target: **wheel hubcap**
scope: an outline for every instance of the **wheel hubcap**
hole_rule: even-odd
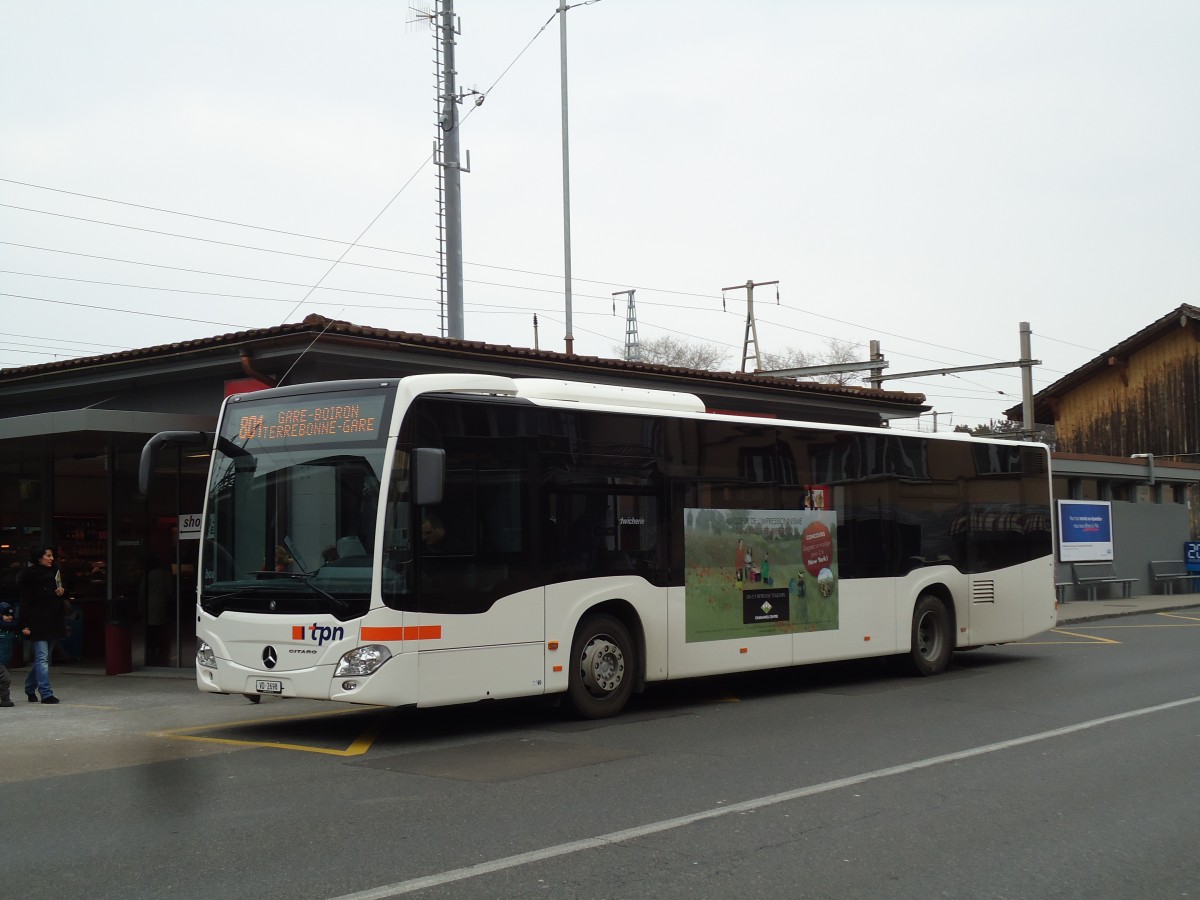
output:
[[[932,613],[926,613],[920,620],[917,631],[918,650],[925,659],[934,659],[940,651],[940,634],[937,624],[936,616]]]
[[[623,679],[625,664],[624,656],[619,646],[607,636],[599,635],[591,639],[584,648],[580,663],[582,680],[589,693],[599,697],[610,694],[619,687]]]

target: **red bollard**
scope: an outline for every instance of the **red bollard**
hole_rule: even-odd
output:
[[[106,624],[105,629],[105,670],[107,675],[117,675],[132,672],[132,629],[126,625]]]

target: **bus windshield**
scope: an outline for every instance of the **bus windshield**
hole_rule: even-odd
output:
[[[216,442],[201,553],[200,604],[212,616],[230,610],[272,613],[325,612],[344,619],[363,614],[369,605],[375,544],[374,533],[386,447],[386,397],[382,392],[340,392],[336,394],[310,394],[256,401],[253,396],[228,403]]]

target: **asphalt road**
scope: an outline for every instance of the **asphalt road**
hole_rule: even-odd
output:
[[[700,898],[757,897],[1032,898],[1185,897],[1200,894],[1200,808],[1200,611],[1180,611],[1066,625],[1024,644],[958,654],[948,674],[930,680],[910,677],[888,661],[841,664],[653,687],[621,718],[600,723],[573,721],[537,702],[421,711],[353,710],[293,700],[262,703],[199,695],[186,680],[55,675],[60,707],[25,704],[0,712],[0,810],[6,825],[0,895],[17,898],[239,897]]]

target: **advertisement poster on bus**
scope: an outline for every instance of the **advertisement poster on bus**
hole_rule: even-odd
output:
[[[825,509],[779,510],[686,508],[685,531],[686,642],[696,642],[838,629],[839,618],[836,540],[836,512]]]
[[[1098,561],[1112,561],[1114,557],[1112,532],[1111,503],[1106,501],[1059,500],[1059,559],[1063,562]]]

